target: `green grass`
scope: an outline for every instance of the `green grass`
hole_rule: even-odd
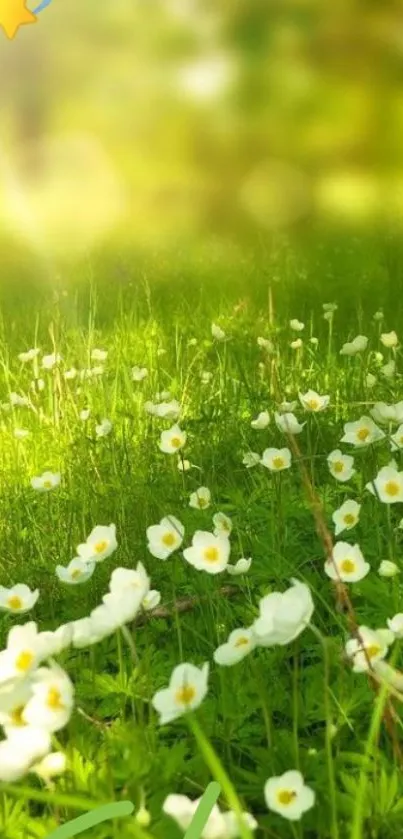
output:
[[[261,409],[273,414],[279,393],[289,400],[311,387],[332,397],[329,410],[311,418],[297,441],[332,532],[331,513],[348,497],[363,503],[358,526],[340,539],[358,543],[372,570],[365,579],[348,587],[357,622],[377,629],[402,608],[401,582],[377,576],[381,559],[392,558],[401,566],[401,541],[395,528],[403,513],[399,503],[389,511],[364,486],[392,457],[387,441],[359,452],[341,444],[343,451],[354,454],[357,473],[348,484],[338,484],[329,474],[325,457],[338,446],[344,422],[368,413],[374,401],[396,402],[402,397],[402,361],[397,351],[397,377],[382,380],[374,353],[380,350],[378,325],[371,318],[378,305],[385,306],[384,332],[394,329],[403,337],[399,247],[360,247],[353,242],[338,252],[333,247],[297,255],[285,251],[264,274],[257,265],[221,276],[196,266],[149,272],[133,268],[122,278],[118,270],[93,268],[94,278],[59,282],[57,295],[48,287],[4,286],[0,343],[0,402],[7,402],[11,391],[30,395],[33,407],[0,413],[0,493],[1,585],[23,582],[41,591],[34,610],[18,620],[2,615],[2,645],[12,624],[34,619],[43,630],[86,616],[103,599],[113,569],[143,562],[170,615],[150,618],[144,625],[130,628],[138,657],[116,633],[91,649],[65,651],[58,659],[76,685],[76,703],[72,719],[55,737],[68,758],[68,769],[51,790],[32,775],[1,790],[1,835],[8,839],[46,837],[52,829],[98,803],[124,798],[147,807],[152,817],[148,832],[157,839],[175,839],[181,832],[162,812],[163,801],[170,792],[200,797],[220,762],[243,806],[257,818],[260,836],[275,839],[398,839],[403,826],[401,765],[392,740],[401,739],[400,704],[394,699],[396,719],[388,728],[384,723],[385,696],[373,688],[364,674],[354,674],[343,653],[350,629],[324,569],[324,555],[295,458],[291,469],[276,477],[260,466],[249,470],[241,463],[244,453],[288,444],[272,420],[266,431],[253,430],[249,423]],[[288,646],[256,650],[233,668],[215,666],[212,653],[237,626],[249,626],[257,616],[259,599],[272,590],[285,591],[293,576],[309,584],[315,604],[314,625]],[[164,563],[147,552],[146,528],[172,513],[184,524],[186,547],[196,529],[212,530],[212,516],[220,510],[232,518],[231,561],[247,555],[254,559],[246,576],[209,575],[186,564],[180,551]],[[151,702],[154,693],[168,684],[172,670],[181,660],[211,665],[208,692],[195,717],[210,746],[203,748],[185,716],[161,728]],[[119,548],[82,587],[64,586],[55,575],[56,564],[67,565],[94,525],[116,523]],[[262,794],[266,779],[297,767],[316,794],[316,806],[294,824],[268,811]],[[56,349],[63,357],[62,369],[90,367],[90,350],[97,346],[109,350],[104,375],[90,381],[65,381],[58,372],[39,372],[46,388],[36,395],[30,388],[32,365],[20,365],[17,354],[36,345],[46,354]],[[181,426],[189,434],[185,454],[198,468],[180,474],[174,457],[159,452],[159,433],[173,423],[152,418],[144,412],[144,402],[166,389],[182,403]],[[140,837],[141,829],[134,818],[92,829],[94,839]],[[29,480],[47,469],[62,472],[61,487],[48,494],[34,493]],[[369,337],[369,347],[363,357],[343,358],[338,353],[343,343],[361,332]],[[212,505],[202,512],[189,507],[189,494],[202,484],[212,491]],[[295,316],[305,322],[303,353],[291,349],[288,321]],[[275,377],[272,362],[257,345],[257,336],[271,337],[276,347]],[[321,303],[338,302],[330,341]],[[94,424],[105,417],[113,422],[112,434],[98,441]],[[211,321],[219,323],[230,337],[224,344],[211,341]],[[133,364],[149,368],[148,378],[137,384],[129,376]],[[186,597],[197,598],[189,611],[175,611],[174,604]],[[377,375],[377,385],[370,391],[364,381],[369,370]],[[24,442],[13,438],[14,427],[32,432]],[[78,416],[86,406],[92,410],[87,425]],[[274,298],[273,321],[269,316],[269,286]],[[307,342],[311,333],[320,339],[316,350]],[[219,593],[222,585],[234,586],[230,596]],[[213,374],[208,384],[201,384],[202,371]],[[396,666],[400,656],[397,641],[392,649]],[[221,805],[231,802],[224,790]],[[299,405],[297,417],[307,419]]]

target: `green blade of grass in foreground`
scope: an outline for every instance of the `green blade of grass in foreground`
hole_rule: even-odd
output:
[[[69,839],[78,835],[101,822],[117,818],[128,816],[133,812],[134,806],[130,801],[107,804],[64,825],[59,827],[48,836],[48,839]],[[191,823],[186,832],[184,839],[200,839],[200,835],[217,800],[221,791],[220,784],[213,782],[208,785],[200,801]]]
[[[200,801],[191,823],[186,831],[184,839],[200,839],[201,833],[220,794],[221,788],[217,782],[211,782],[206,789]]]

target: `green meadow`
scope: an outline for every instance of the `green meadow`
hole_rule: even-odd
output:
[[[90,839],[180,839],[191,820],[192,806],[213,779],[221,785],[219,806],[204,829],[202,839],[398,839],[403,829],[401,638],[403,634],[402,559],[403,476],[402,247],[397,237],[339,235],[291,244],[283,241],[255,250],[191,258],[183,252],[147,261],[141,254],[103,254],[53,274],[23,260],[2,277],[0,293],[0,538],[1,542],[0,765],[0,832],[4,839],[44,839],[61,824],[108,802],[128,800],[136,805],[132,816],[90,828]]]

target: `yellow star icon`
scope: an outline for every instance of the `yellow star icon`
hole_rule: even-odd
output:
[[[37,22],[37,17],[26,7],[26,0],[0,0],[0,26],[10,40],[14,38],[20,26]]]

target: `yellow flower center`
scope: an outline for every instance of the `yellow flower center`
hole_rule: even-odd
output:
[[[63,709],[64,707],[61,697],[61,694],[58,688],[53,687],[48,690],[46,703],[49,709],[53,711],[58,711]]]
[[[83,574],[82,570],[78,569],[75,569],[71,574],[71,578],[72,580],[76,580],[80,578],[82,575]]]
[[[17,595],[13,595],[8,598],[7,602],[7,606],[12,610],[18,610],[22,608],[23,607],[23,603],[22,599],[18,596]]]
[[[243,636],[239,637],[235,643],[235,646],[236,648],[247,645],[249,644],[249,640],[247,637]]]
[[[277,797],[279,804],[287,806],[293,802],[297,795],[295,791],[291,790],[284,789],[277,792]]]
[[[318,409],[319,405],[319,404],[318,400],[313,398],[314,399],[309,399],[306,403],[307,407],[312,410],[314,411]]]
[[[190,685],[184,685],[180,689],[176,691],[175,697],[177,702],[182,705],[186,705],[190,704],[196,695],[196,691],[194,687]]]
[[[217,548],[213,546],[210,547],[205,549],[204,553],[204,557],[206,561],[211,562],[216,562],[219,558],[219,552],[218,548]]]
[[[385,484],[384,489],[387,495],[394,497],[398,495],[400,489],[399,485],[396,481],[390,480]]]
[[[349,513],[344,516],[344,523],[347,525],[353,525],[355,521],[355,516],[351,513]]]
[[[48,489],[52,488],[52,481],[48,479],[43,482],[43,487],[46,489]]]
[[[365,442],[370,435],[370,431],[369,429],[364,427],[364,428],[359,429],[357,432],[357,437],[360,441]]]
[[[273,465],[275,469],[280,469],[284,467],[285,463],[284,459],[280,456],[277,456],[273,458]]]
[[[10,714],[10,718],[13,726],[24,726],[25,722],[23,718],[23,714],[25,706],[21,705],[13,710]]]
[[[335,461],[333,464],[333,469],[335,473],[340,474],[344,469],[344,465],[342,461]]]
[[[376,644],[372,644],[366,648],[366,652],[369,658],[371,659],[378,655],[381,651],[381,647],[380,646]]]
[[[177,448],[179,448],[180,447],[182,442],[180,437],[174,437],[172,438],[171,439],[171,443],[172,447]]]
[[[21,651],[17,657],[15,664],[17,670],[24,672],[28,671],[32,664],[34,659],[34,655],[29,651]]]
[[[175,535],[171,532],[167,532],[162,536],[162,540],[163,544],[167,547],[171,547],[175,544],[176,538],[175,540]]]
[[[205,498],[197,496],[197,501],[199,508],[205,508],[208,504],[208,502]]]
[[[94,550],[96,554],[100,554],[104,552],[107,549],[108,545],[108,541],[104,540],[102,540],[94,545]]]
[[[354,561],[348,558],[346,558],[341,562],[340,566],[340,570],[347,574],[352,573],[355,571],[356,566]]]

